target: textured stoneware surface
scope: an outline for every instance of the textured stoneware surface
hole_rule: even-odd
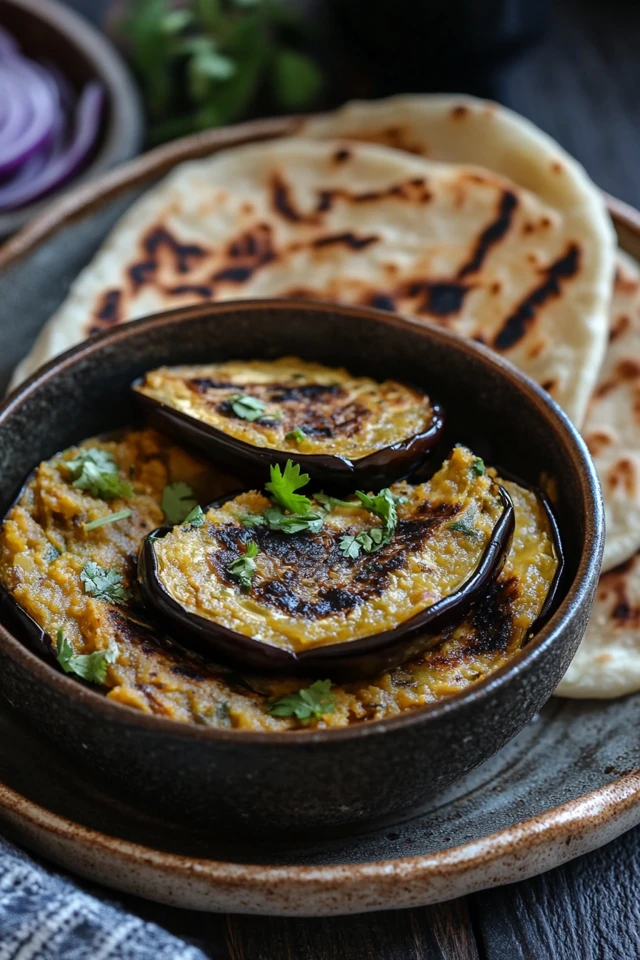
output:
[[[330,364],[337,358],[355,373],[402,378],[427,388],[446,410],[445,451],[456,442],[467,442],[481,457],[534,484],[542,472],[555,479],[558,493],[555,509],[566,561],[558,611],[508,666],[462,695],[397,717],[343,729],[279,734],[218,731],[162,720],[116,704],[38,659],[4,629],[0,629],[0,691],[46,733],[75,755],[151,807],[206,824],[218,819],[263,834],[364,822],[413,808],[491,756],[514,736],[552,694],[583,634],[599,569],[603,532],[602,506],[593,467],[580,438],[545,393],[488,350],[420,322],[366,309],[273,300],[200,305],[128,324],[84,344],[49,365],[0,409],[0,474],[5,485],[0,510],[7,509],[10,494],[38,461],[77,440],[128,423],[133,415],[129,384],[145,370],[165,363],[292,354]],[[320,789],[309,790],[310,771]]]
[[[192,831],[136,810],[95,782],[7,708],[3,709],[0,757],[0,807],[5,827],[18,839],[73,870],[117,887],[177,905],[206,909],[299,914],[331,914],[431,902],[537,873],[607,841],[640,820],[640,778],[633,772],[640,762],[636,735],[640,706],[636,697],[610,703],[571,703],[552,700],[538,717],[494,757],[430,802],[423,812],[395,824],[309,842],[243,843],[228,834],[225,823],[213,822],[207,831]],[[233,141],[233,130],[166,147],[107,177],[110,193],[102,186],[75,191],[0,252],[0,321],[2,325],[1,375],[5,384],[14,362],[24,353],[42,323],[65,294],[70,281],[91,255],[109,228],[141,188],[174,162]],[[624,246],[636,256],[640,254],[640,231],[634,212],[615,204],[616,223]],[[242,130],[242,138],[285,132],[279,121],[266,130]]]

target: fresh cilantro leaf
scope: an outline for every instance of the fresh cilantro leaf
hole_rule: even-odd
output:
[[[263,516],[265,523],[270,530],[280,531],[288,534],[292,534],[302,532],[319,533],[323,526],[323,517],[317,514],[308,513],[302,514],[285,514],[279,507],[272,507],[265,510]]]
[[[80,574],[80,578],[84,585],[85,593],[92,595],[97,599],[105,600],[116,604],[126,602],[131,596],[131,592],[124,586],[122,573],[112,568],[106,569],[94,562],[90,562],[85,565]]]
[[[64,462],[71,475],[73,486],[78,489],[85,490],[97,497],[107,500],[119,497],[132,497],[133,489],[129,481],[122,480],[118,475],[118,468],[113,458],[108,452],[98,448],[81,449],[75,458]]]
[[[472,461],[470,469],[472,473],[473,473],[477,476],[481,476],[485,474],[486,470],[484,462],[481,458],[476,458]]]
[[[358,502],[352,501],[347,501],[327,495],[321,492],[314,495],[314,500],[328,509],[332,507],[342,507],[354,509],[360,509],[362,505]]]
[[[269,712],[274,716],[286,717],[294,716],[304,725],[309,724],[312,720],[321,718],[323,715],[335,712],[335,696],[331,692],[331,680],[318,680],[308,687],[286,695],[270,703]]]
[[[470,517],[461,517],[461,518],[448,524],[447,523],[447,528],[455,532],[459,532],[473,539],[479,539],[480,535],[479,531],[473,525]]]
[[[293,440],[298,444],[302,442],[306,439],[306,434],[299,428],[295,428],[297,429],[292,430],[285,434],[285,439]]]
[[[183,481],[178,481],[165,486],[162,494],[161,507],[168,524],[177,525],[183,523],[187,517],[198,505],[191,487]]]
[[[266,522],[262,514],[247,513],[239,516],[238,519],[242,525],[248,528],[252,528],[260,526],[264,526]]]
[[[279,411],[275,411],[267,413],[267,408],[265,404],[257,398],[244,394],[233,394],[227,399],[234,413],[239,417],[248,421],[254,421],[264,417],[276,420],[282,419]]]
[[[349,535],[342,538],[340,542],[339,548],[342,554],[346,558],[350,558],[354,559],[358,557],[360,553],[360,548],[361,546],[355,535]]]
[[[361,549],[367,553],[371,553],[378,549],[383,543],[384,535],[382,527],[376,527],[363,531],[356,535],[348,535],[342,538],[340,542],[340,549],[343,555],[348,558],[358,558]]]
[[[197,505],[188,513],[183,522],[184,525],[189,524],[193,527],[201,527],[205,522],[205,515],[201,507]]]
[[[255,558],[260,552],[256,543],[252,541],[248,541],[246,545],[245,554],[230,563],[226,568],[228,574],[239,581],[241,588],[245,590],[249,589],[257,569]]]
[[[356,495],[364,506],[382,520],[385,535],[387,538],[384,542],[388,542],[394,532],[397,525],[397,516],[395,499],[389,488],[385,488],[377,495],[372,497],[360,491],[356,491]]]
[[[276,503],[293,514],[304,514],[310,511],[311,500],[305,496],[294,492],[307,485],[310,479],[308,474],[301,474],[299,465],[288,459],[283,473],[278,465],[273,463],[270,467],[270,482],[264,485]]]
[[[113,523],[131,516],[133,511],[129,508],[126,508],[122,510],[83,524],[83,528],[87,532],[105,525]]]
[[[64,636],[63,629],[59,628],[57,632],[56,654],[58,663],[66,673],[72,673],[89,682],[103,685],[106,679],[107,665],[117,662],[118,650],[115,644],[104,650],[95,651],[91,654],[81,655],[75,654],[72,645]]]

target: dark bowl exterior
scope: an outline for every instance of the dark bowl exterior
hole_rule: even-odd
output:
[[[433,419],[428,428],[422,432],[356,460],[340,456],[321,454],[308,455],[268,448],[255,447],[183,413],[136,390],[134,384],[133,395],[145,419],[156,428],[218,463],[228,472],[247,478],[251,485],[261,487],[269,478],[269,466],[276,463],[283,469],[289,459],[295,460],[314,483],[322,485],[327,491],[352,491],[356,487],[375,490],[407,476],[437,443],[441,436],[444,425],[444,417],[438,405],[433,403]]]
[[[268,834],[362,824],[414,808],[499,750],[526,724],[552,693],[567,668],[585,630],[598,577],[604,538],[603,510],[595,469],[577,432],[543,392],[494,354],[439,329],[378,311],[305,302],[259,301],[207,304],[128,324],[69,351],[26,382],[0,409],[0,467],[4,481],[1,508],[3,514],[34,463],[87,436],[126,424],[133,416],[128,384],[154,366],[241,357],[276,357],[286,351],[326,363],[335,362],[333,344],[341,343],[340,362],[362,374],[410,379],[438,397],[446,411],[449,439],[470,444],[477,454],[535,485],[542,471],[555,478],[559,496],[554,505],[565,553],[565,575],[558,609],[531,642],[509,664],[473,688],[446,701],[389,719],[342,729],[277,734],[211,730],[146,715],[117,704],[65,676],[32,653],[4,627],[0,627],[0,691],[43,732],[115,787],[125,790],[151,813],[161,810],[186,819]]]

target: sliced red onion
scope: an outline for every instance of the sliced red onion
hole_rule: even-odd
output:
[[[47,194],[68,181],[82,166],[91,152],[98,134],[104,98],[104,92],[98,83],[90,83],[83,90],[76,110],[75,127],[71,142],[55,156],[52,156],[45,168],[25,181],[18,182],[14,179],[0,187],[0,210],[10,210],[26,204]]]
[[[56,115],[59,105],[52,86],[43,75],[44,71],[39,65],[22,59],[14,58],[0,64],[0,89],[8,90],[9,96],[21,99],[26,121],[16,136],[7,136],[6,130],[0,139],[0,175],[6,175],[18,167],[36,151],[47,145],[52,137]]]
[[[98,83],[88,83],[78,98],[56,65],[36,63],[23,56],[13,38],[0,27],[0,212],[15,209],[46,195],[65,183],[86,163],[97,140],[104,103],[104,91]]]

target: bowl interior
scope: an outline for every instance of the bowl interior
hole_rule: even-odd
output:
[[[131,323],[84,344],[50,364],[9,401],[0,413],[0,468],[3,478],[0,509],[4,514],[23,480],[36,463],[70,444],[133,421],[135,415],[128,385],[153,366],[241,358],[273,358],[291,353],[332,366],[343,364],[353,373],[409,381],[423,387],[444,407],[446,418],[445,438],[427,462],[435,469],[454,443],[466,443],[489,464],[496,464],[531,484],[538,484],[543,474],[553,479],[557,495],[554,504],[565,554],[565,586],[575,579],[587,538],[595,536],[596,553],[601,520],[592,468],[581,440],[562,413],[537,387],[490,352],[439,329],[377,311],[312,303],[271,300],[206,304]]]

